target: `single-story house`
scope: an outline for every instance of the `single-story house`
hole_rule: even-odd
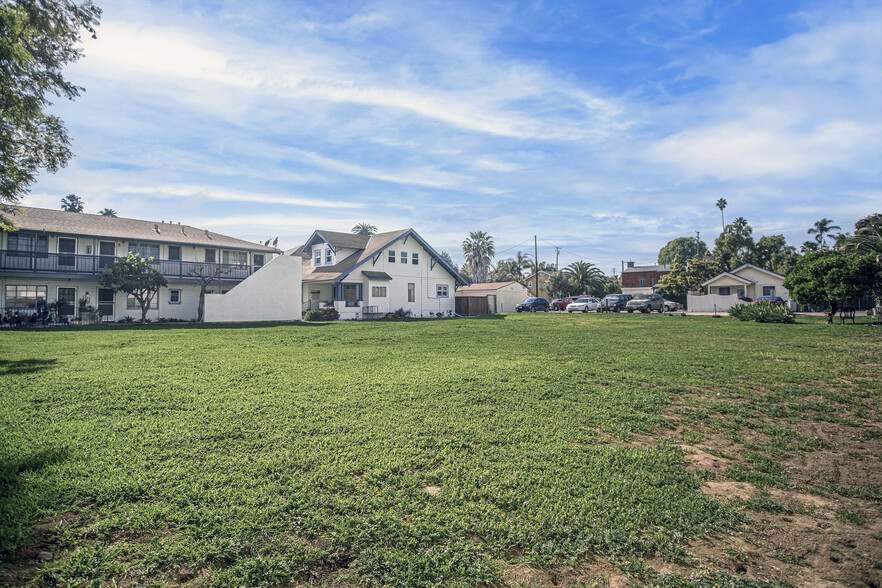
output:
[[[778,296],[786,301],[790,299],[790,293],[783,285],[785,277],[771,271],[749,264],[745,264],[735,269],[715,276],[701,285],[705,291],[704,295],[696,296],[690,294],[687,298],[688,311],[697,312],[726,311],[732,306],[743,302],[740,298],[748,298],[754,300],[761,296]]]

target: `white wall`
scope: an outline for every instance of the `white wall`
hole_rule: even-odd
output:
[[[205,322],[289,321],[300,320],[302,315],[302,258],[298,256],[277,256],[262,268],[225,294],[207,294],[205,298]]]
[[[689,294],[687,297],[687,311],[692,312],[725,312],[732,306],[736,304],[743,303],[736,294],[724,295],[713,294],[698,296]]]

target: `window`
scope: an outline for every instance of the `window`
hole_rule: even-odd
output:
[[[391,250],[389,250],[388,255],[388,262],[391,263],[395,263],[396,259],[395,251]]]
[[[127,310],[140,310],[141,306],[140,305],[133,295],[129,294],[127,296],[126,306]],[[149,309],[154,309],[158,308],[158,295],[155,295],[150,302]]]
[[[169,304],[181,304],[181,290],[177,289],[170,289],[169,292]]]
[[[9,233],[7,245],[10,256],[25,256],[29,257],[33,254],[43,257],[48,257],[48,236],[22,233]]]
[[[141,258],[147,259],[151,258],[155,259],[159,259],[160,255],[159,246],[158,244],[144,243],[130,243],[129,252],[136,254],[140,254]]]
[[[645,278],[640,278],[639,281],[639,286],[641,286],[641,287],[645,286]]]
[[[730,287],[720,287],[718,290],[719,295],[730,295],[731,291]]]
[[[168,245],[168,260],[173,261],[181,261],[181,246]]]
[[[57,287],[57,301],[62,305],[59,310],[59,313],[66,316],[74,315],[77,301],[76,295],[77,291],[76,288],[70,287]]]
[[[415,252],[413,253],[412,254],[412,258],[411,263],[414,265],[418,265],[419,261],[419,254]]]
[[[233,265],[248,265],[248,256],[247,252],[241,251],[223,251],[222,254],[223,263]]]
[[[407,264],[408,260],[408,256],[407,252],[403,251],[400,253],[401,263],[403,264]]]
[[[529,281],[528,282],[528,287],[532,287],[533,285],[533,281],[531,280]]]
[[[328,247],[325,251],[325,264],[328,265],[332,265],[333,263],[333,259],[332,250]]]
[[[264,254],[254,254],[253,257],[253,265],[256,267],[262,267],[265,263],[265,258]]]
[[[45,303],[47,299],[47,286],[19,285],[7,285],[5,289],[6,297],[6,307],[10,309],[15,309],[36,308],[39,301]]]
[[[371,295],[378,298],[380,297],[385,298],[387,295],[387,287],[383,286],[372,286]]]
[[[205,249],[205,262],[208,263],[216,263],[216,250],[212,249]]]
[[[448,285],[444,284],[436,284],[436,294],[438,298],[449,298],[449,289]]]
[[[75,257],[77,245],[76,239],[70,238],[58,237],[58,265],[71,267],[76,265],[76,257]]]
[[[776,296],[776,287],[774,286],[763,286],[762,288],[763,296]]]
[[[415,283],[408,283],[407,286],[407,291],[408,293],[407,298],[408,302],[415,302]]]
[[[315,249],[314,251],[313,266],[317,266],[316,267],[321,265],[321,250],[319,249]]]

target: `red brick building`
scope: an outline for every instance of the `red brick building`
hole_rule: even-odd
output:
[[[622,292],[625,294],[637,295],[638,294],[649,294],[653,292],[653,287],[658,284],[659,279],[664,275],[670,272],[670,265],[634,266],[634,262],[628,262],[628,266],[622,271]]]

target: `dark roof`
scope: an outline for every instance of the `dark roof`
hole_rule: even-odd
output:
[[[343,248],[356,249],[364,249],[373,236],[360,235],[349,233],[322,230],[313,232],[313,234],[301,248],[302,251],[319,241],[326,242],[335,249]]]
[[[356,252],[334,265],[313,267],[311,263],[303,265],[303,281],[310,281],[341,280],[357,267],[380,253],[384,249],[398,240],[412,235],[442,267],[455,277],[457,283],[468,284],[466,280],[421,237],[412,229],[404,229],[395,231],[364,236],[328,231],[315,231],[312,237],[299,249],[302,250],[310,246],[319,239],[336,247],[350,248],[355,241],[348,238],[364,239],[366,244]],[[300,254],[300,250],[291,254]]]
[[[369,279],[376,280],[390,280],[393,278],[385,272],[373,271],[369,271],[363,270],[362,274]]]
[[[640,266],[626,267],[622,273],[645,272],[670,272],[671,268],[669,265],[651,265],[647,266]]]
[[[98,215],[40,208],[20,207],[21,213],[10,216],[19,230],[119,239],[130,241],[148,241],[227,248],[245,249],[254,251],[277,252],[276,248],[250,242],[186,225]]]

